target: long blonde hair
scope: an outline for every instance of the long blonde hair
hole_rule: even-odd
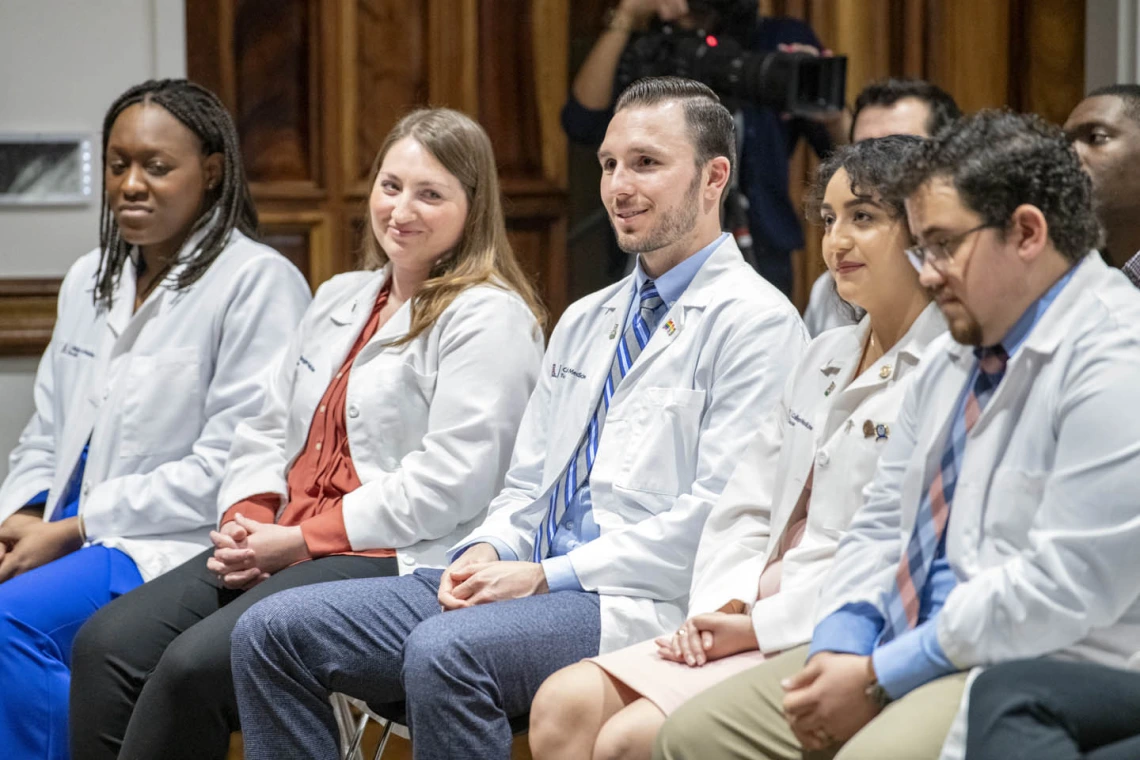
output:
[[[392,345],[408,344],[430,327],[462,291],[478,284],[489,284],[516,292],[532,311],[541,329],[546,324],[546,311],[517,260],[507,237],[494,153],[488,136],[479,123],[452,108],[417,109],[406,115],[389,132],[373,163],[369,188],[373,187],[386,154],[396,142],[408,137],[417,141],[457,179],[466,193],[468,210],[461,239],[451,254],[443,256],[411,301],[411,321],[407,334]],[[389,261],[377,239],[369,218],[364,243],[364,268],[377,270]]]

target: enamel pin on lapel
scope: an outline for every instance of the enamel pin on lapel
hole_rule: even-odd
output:
[[[862,427],[865,438],[875,437],[876,440],[884,440],[888,439],[890,433],[889,426],[883,423],[874,423],[870,420],[866,420]]]
[[[673,319],[668,319],[664,324],[663,328],[668,335],[671,336],[675,334],[677,330],[676,324]]]
[[[610,339],[615,339],[616,337],[619,325],[615,323],[609,336]]]
[[[829,396],[831,392],[835,389],[836,385],[833,380],[825,390],[824,395],[825,397]]]

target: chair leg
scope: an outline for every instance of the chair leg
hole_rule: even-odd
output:
[[[372,760],[380,760],[393,729],[393,723],[390,719],[385,725],[375,753]]]
[[[342,760],[362,760],[362,754],[360,751],[360,747],[369,719],[368,714],[362,714],[359,719],[354,729],[351,740]]]

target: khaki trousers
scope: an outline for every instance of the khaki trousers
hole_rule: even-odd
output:
[[[781,712],[784,694],[780,682],[803,668],[808,649],[806,645],[786,652],[697,695],[670,716],[659,733],[653,760],[865,760],[936,760],[960,704],[967,674],[961,673],[934,680],[893,703],[842,747],[822,752],[804,752]]]

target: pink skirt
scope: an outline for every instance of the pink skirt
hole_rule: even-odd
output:
[[[742,653],[694,667],[666,660],[657,655],[657,647],[653,640],[647,640],[623,649],[586,660],[593,663],[655,705],[667,716],[688,700],[710,687],[736,674],[757,666],[765,661],[765,655],[757,650]]]

